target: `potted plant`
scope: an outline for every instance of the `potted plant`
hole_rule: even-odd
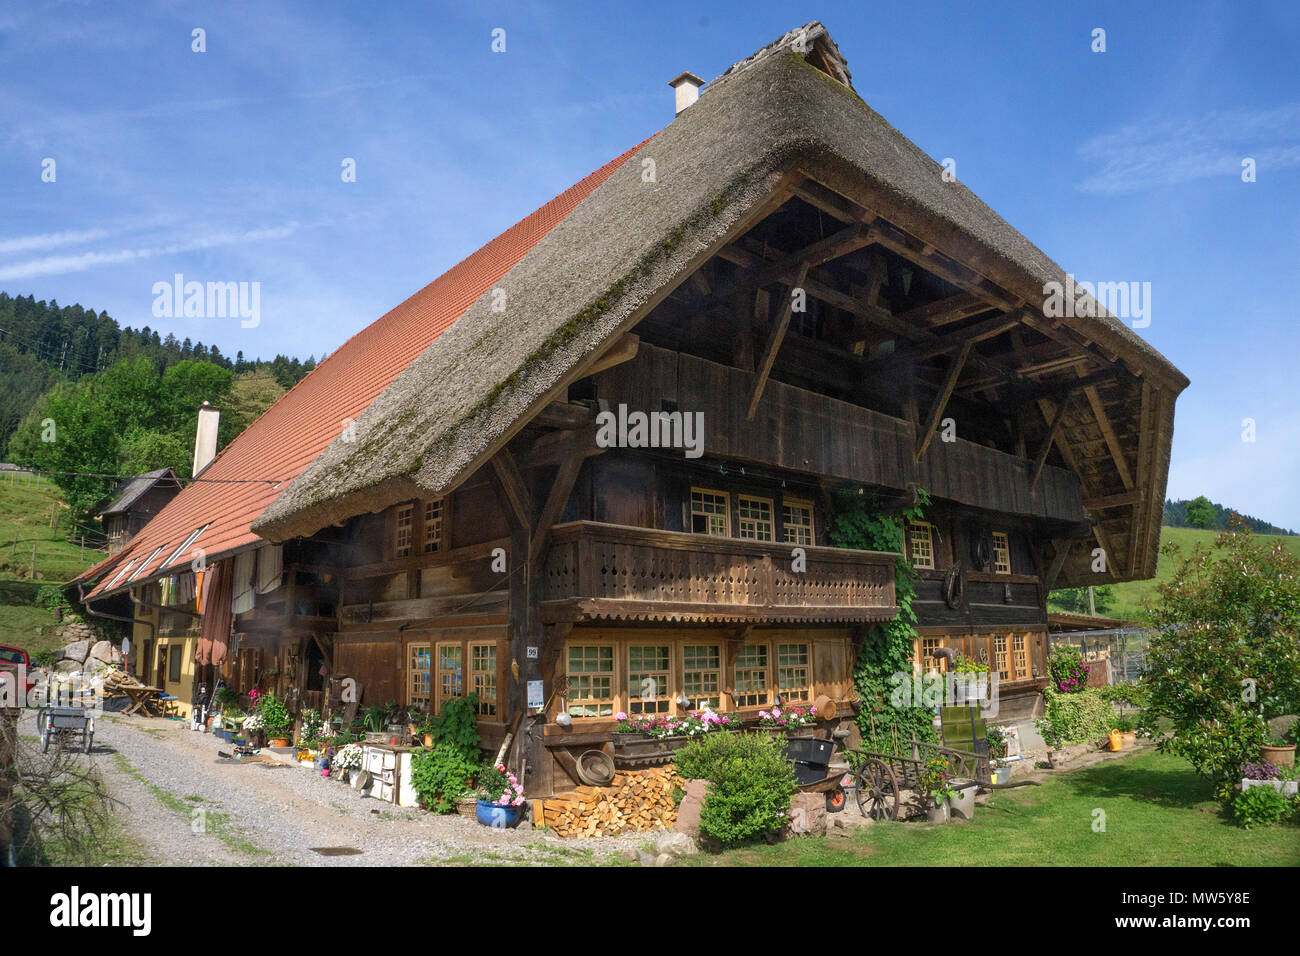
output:
[[[1261,747],[1261,756],[1264,761],[1278,767],[1295,765],[1296,744],[1283,738],[1274,738],[1269,744]]]
[[[260,713],[252,713],[244,720],[241,733],[245,734],[253,747],[261,747],[265,738],[265,720]]]
[[[262,718],[264,731],[271,747],[286,748],[290,746],[289,734],[292,726],[292,722],[287,706],[273,694],[265,694],[259,698],[257,714]]]
[[[1122,746],[1128,748],[1135,746],[1136,740],[1136,721],[1133,716],[1126,714],[1121,714],[1114,722],[1114,729],[1120,733]]]
[[[775,705],[769,710],[759,710],[758,726],[772,733],[784,733],[793,736],[812,736],[817,719],[815,706],[793,706]]]
[[[337,748],[331,758],[331,768],[340,775],[345,781],[349,781],[362,766],[362,749],[359,743],[349,743]]]
[[[917,779],[917,788],[925,807],[928,821],[932,823],[943,823],[949,819],[950,805],[949,801],[955,794],[949,783],[947,762],[943,757],[934,756],[927,761]]]
[[[954,690],[953,703],[957,705],[976,704],[988,698],[990,677],[988,665],[972,659],[958,657],[951,668],[951,679]]]
[[[1048,758],[1050,766],[1054,769],[1061,767],[1067,762],[1068,756],[1063,748],[1064,744],[1062,733],[1054,727],[1051,721],[1046,719],[1035,720],[1035,725],[1048,748]]]
[[[522,787],[514,774],[506,769],[504,765],[488,765],[479,773],[476,818],[480,824],[498,828],[511,828],[517,825],[522,817],[525,800]]]

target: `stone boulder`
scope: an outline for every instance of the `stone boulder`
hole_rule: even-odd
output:
[[[83,670],[83,662],[73,659],[65,659],[57,662],[54,666],[54,673],[60,675],[65,675],[79,673]]]
[[[64,661],[72,661],[78,664],[84,663],[88,656],[90,651],[90,642],[87,640],[77,640],[66,645],[63,650],[62,655]]]
[[[824,793],[797,793],[791,798],[790,818],[786,828],[787,836],[825,836],[827,831],[827,813]]]
[[[656,855],[667,855],[674,858],[682,856],[692,855],[698,852],[698,848],[694,839],[685,833],[674,831],[668,831],[659,837],[655,846]]]
[[[685,794],[678,808],[675,831],[694,840],[699,838],[699,825],[702,806],[708,787],[708,781],[699,779],[686,779],[683,785]]]
[[[94,644],[89,653],[89,657],[108,665],[117,665],[122,663],[123,657],[121,651],[106,640],[100,640]]]

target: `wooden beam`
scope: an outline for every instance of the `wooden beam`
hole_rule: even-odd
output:
[[[1064,416],[1068,403],[1068,398],[1058,406],[1051,422],[1048,432],[1036,457],[1029,485],[1030,494],[1033,494],[1050,450],[1062,425]]]
[[[529,549],[529,565],[535,568],[543,556],[548,543],[551,529],[559,520],[562,515],[585,458],[581,453],[575,453],[563,460],[559,467],[532,534]]]
[[[1153,469],[1149,460],[1152,448],[1151,429],[1153,387],[1145,379],[1142,383],[1138,429],[1139,440],[1136,467],[1136,481],[1140,489],[1150,488],[1150,480]],[[1145,519],[1146,509],[1159,506],[1163,513],[1163,503],[1152,502],[1149,506],[1140,501],[1134,504],[1130,519],[1131,525],[1128,567],[1132,573],[1142,566],[1138,561],[1146,557],[1146,524]]]
[[[513,457],[508,449],[502,448],[491,459],[494,475],[503,494],[510,506],[510,513],[513,517],[517,527],[531,532],[534,512],[531,495],[517,467]]]
[[[1073,539],[1055,539],[1053,543],[1056,549],[1053,559],[1043,580],[1045,594],[1054,589],[1056,581],[1061,571],[1073,543]]]
[[[933,404],[923,432],[917,443],[914,458],[918,463],[930,444],[942,418],[943,413],[974,346],[974,341],[965,341],[954,359],[943,384]]]
[[[537,413],[532,420],[532,424],[562,429],[575,429],[584,427],[590,424],[593,418],[591,410],[584,405],[566,402],[552,402]]]
[[[1102,510],[1138,504],[1144,500],[1145,494],[1142,488],[1134,488],[1128,491],[1096,498],[1085,498],[1082,503],[1086,509],[1092,511]]]
[[[798,268],[795,279],[781,311],[781,315],[772,329],[761,361],[756,372],[747,408],[747,420],[753,420],[778,350],[788,328],[794,303],[794,291],[802,289],[809,267],[807,261]]]
[[[587,370],[587,376],[594,375],[609,368],[622,364],[635,358],[638,352],[640,339],[635,333],[625,333],[591,366]]]
[[[1129,469],[1123,448],[1114,430],[1096,387],[1090,385],[1084,387],[1084,392],[1124,486],[1128,490],[1134,489],[1134,481]],[[1082,370],[1078,370],[1080,379],[1084,377]]]
[[[952,322],[986,310],[991,307],[986,302],[966,291],[893,315],[896,319],[903,323],[931,328]]]

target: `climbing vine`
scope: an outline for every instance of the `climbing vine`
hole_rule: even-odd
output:
[[[879,508],[873,498],[850,490],[839,493],[834,523],[828,538],[835,547],[896,552],[900,555],[895,564],[895,591],[899,612],[894,619],[874,626],[860,648],[854,670],[855,684],[863,704],[857,716],[865,748],[890,753],[913,738],[933,740],[932,711],[923,707],[894,707],[889,698],[894,688],[891,676],[901,672],[910,675],[913,644],[917,637],[916,615],[912,605],[916,593],[913,569],[905,557],[904,530],[906,521],[919,519],[931,500],[923,490],[918,490],[915,505],[893,512]]]

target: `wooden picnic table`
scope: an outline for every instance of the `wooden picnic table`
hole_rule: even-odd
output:
[[[123,711],[123,715],[131,715],[137,713],[142,713],[147,716],[155,717],[162,716],[155,705],[160,702],[156,699],[165,692],[163,688],[140,685],[138,686],[122,685],[118,688],[130,699],[130,705]]]

